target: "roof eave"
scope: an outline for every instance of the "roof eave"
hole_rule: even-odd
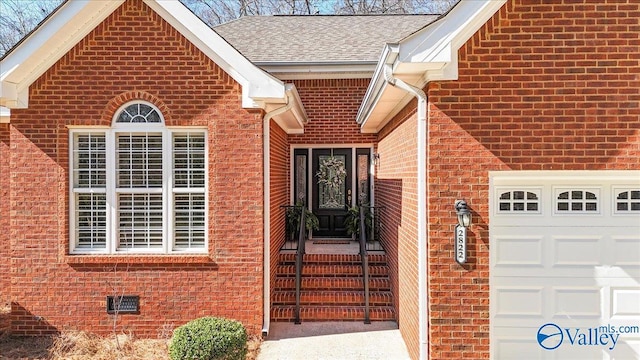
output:
[[[321,79],[343,79],[366,78],[371,78],[376,66],[376,61],[345,61],[323,62],[294,62],[290,61],[284,62],[272,61],[254,62],[255,65],[279,79],[284,80]]]
[[[0,124],[3,123],[10,123],[10,109],[6,108],[7,107],[0,106]]]
[[[0,105],[9,108],[28,108],[28,98],[29,86],[122,4],[125,0],[103,1],[79,0],[69,1],[62,6],[34,32],[0,61]],[[265,72],[253,64],[178,1],[144,0],[146,4],[156,12],[209,57],[242,86],[242,107],[247,108],[264,108],[270,103],[281,104],[286,102],[285,86],[283,82]]]
[[[462,0],[445,16],[396,44],[387,44],[384,49],[364,98],[356,119],[363,133],[376,133],[402,109],[411,99],[409,95],[388,85],[384,73],[384,67],[390,64],[393,76],[422,89],[429,81],[457,80],[458,76],[457,53],[461,46],[467,42],[471,36],[503,6],[506,0]]]
[[[286,84],[287,104],[287,108],[288,110],[274,117],[274,119],[279,126],[288,134],[302,134],[304,131],[304,125],[308,122],[308,118],[297,89],[294,84],[289,83]]]

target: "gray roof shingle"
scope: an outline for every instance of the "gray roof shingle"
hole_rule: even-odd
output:
[[[214,27],[215,31],[251,61],[255,63],[281,62],[286,63],[308,63],[377,62],[385,43],[396,42],[419,30],[439,18],[439,15],[335,15],[279,16],[248,16]]]

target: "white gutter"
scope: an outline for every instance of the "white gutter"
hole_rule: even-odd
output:
[[[287,90],[286,102],[283,106],[266,113],[263,119],[263,185],[264,183],[263,198],[263,238],[264,242],[263,247],[263,304],[263,327],[262,332],[263,336],[268,335],[270,324],[270,229],[270,122],[273,117],[280,115],[292,109],[294,102],[290,98],[290,94]]]
[[[390,85],[406,91],[416,97],[418,101],[417,110],[418,114],[417,133],[417,213],[418,258],[419,325],[419,359],[428,359],[428,322],[427,313],[428,309],[427,304],[428,293],[427,262],[427,233],[428,211],[427,182],[429,169],[427,165],[426,143],[427,141],[427,97],[424,91],[401,80],[393,77],[392,66],[388,64],[384,66],[384,78]]]

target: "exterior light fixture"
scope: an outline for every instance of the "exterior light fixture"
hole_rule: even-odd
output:
[[[380,154],[378,153],[373,153],[372,156],[373,165],[378,165],[380,158]]]
[[[458,223],[455,228],[455,261],[462,265],[466,263],[467,257],[467,235],[466,237],[467,228],[471,225],[472,219],[471,213],[467,206],[467,203],[463,200],[456,200],[454,207],[457,215]]]
[[[463,200],[457,200],[455,203],[455,208],[458,220],[458,224],[463,227],[468,228],[471,224],[471,220],[472,216],[470,211],[467,206],[467,203]]]

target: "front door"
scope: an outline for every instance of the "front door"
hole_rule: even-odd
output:
[[[313,232],[314,237],[349,237],[344,224],[347,212],[347,208],[352,202],[352,149],[314,149],[312,153],[312,210],[319,220],[319,229]]]

